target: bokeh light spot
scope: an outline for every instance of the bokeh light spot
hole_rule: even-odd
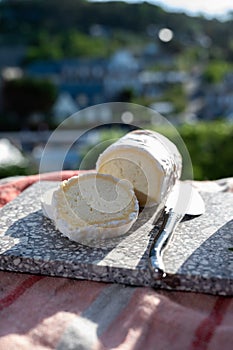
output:
[[[134,119],[134,117],[132,113],[128,111],[124,112],[121,116],[121,119],[123,123],[128,124],[132,123]]]
[[[158,35],[160,40],[164,42],[168,42],[172,40],[173,38],[173,31],[171,29],[167,28],[163,28],[159,31]]]

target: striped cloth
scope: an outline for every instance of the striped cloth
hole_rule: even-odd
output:
[[[218,297],[195,293],[160,291],[156,291],[150,288],[136,287],[88,281],[81,281],[63,278],[41,276],[0,271],[0,350],[46,350],[50,349],[67,350],[87,350],[92,349],[99,350],[110,349],[129,350],[133,349],[140,350],[208,350],[231,350],[233,346],[233,300],[229,297]],[[38,180],[40,176],[36,175],[0,182],[0,205],[2,206],[14,198],[26,188]],[[205,183],[204,188],[210,191],[232,190],[232,178],[212,183]],[[76,174],[75,172],[61,172],[42,175],[44,180],[56,180],[65,179]],[[201,189],[202,183],[194,182],[195,186]]]

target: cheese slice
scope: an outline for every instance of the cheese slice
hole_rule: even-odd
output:
[[[133,186],[137,197],[141,206],[152,206],[160,204],[164,201],[176,181],[181,176],[182,162],[182,158],[177,148],[169,139],[158,133],[147,130],[137,130],[127,134],[107,148],[99,157],[97,161],[96,168],[97,172],[106,174],[110,174],[118,178],[129,180]]]
[[[58,230],[70,239],[77,242],[87,244],[94,240],[104,239],[119,236],[125,234],[131,227],[138,217],[139,205],[131,184],[129,181],[121,180],[109,175],[92,172],[73,177],[68,180],[62,182],[58,189],[54,191],[48,191],[42,198],[42,207],[45,215],[53,220]]]

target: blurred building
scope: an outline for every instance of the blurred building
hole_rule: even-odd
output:
[[[105,94],[107,98],[113,98],[119,94],[119,93],[125,89],[131,89],[138,93],[140,92],[141,88],[139,77],[140,67],[137,59],[133,55],[130,51],[126,50],[119,50],[110,58],[107,66],[107,70],[106,75],[104,79],[104,84]]]

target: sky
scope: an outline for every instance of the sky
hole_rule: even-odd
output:
[[[156,4],[161,6],[166,9],[171,10],[181,10],[191,15],[199,14],[203,14],[209,18],[216,17],[220,18],[226,16],[228,11],[233,11],[233,0],[147,0],[148,2]],[[120,0],[130,3],[142,2],[145,0]],[[105,0],[90,0],[93,1],[107,1]]]

